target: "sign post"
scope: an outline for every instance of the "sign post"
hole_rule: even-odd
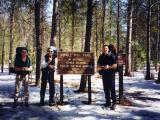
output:
[[[63,104],[63,75],[60,75],[60,103]]]
[[[119,103],[122,104],[123,102],[124,97],[123,96],[123,65],[125,65],[126,61],[126,55],[124,54],[122,54],[118,56],[118,66],[119,80]]]
[[[92,99],[90,98],[92,98],[91,93],[91,77],[92,76],[88,75],[88,104],[91,104],[92,103]]]
[[[57,73],[60,74],[60,102],[63,103],[63,75],[66,74],[74,74],[87,75],[88,83],[88,104],[91,104],[91,75],[93,75],[95,71],[94,58],[94,54],[90,52],[59,52],[58,55],[58,62],[57,66],[58,70]]]

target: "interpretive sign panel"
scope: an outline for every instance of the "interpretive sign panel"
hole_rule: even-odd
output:
[[[126,64],[126,54],[120,54],[118,57],[118,65],[121,65],[119,66],[124,65]]]
[[[58,52],[58,66],[57,64],[58,72],[56,73],[61,74],[75,74],[90,75],[94,74],[95,70],[94,61],[94,54],[90,52]]]

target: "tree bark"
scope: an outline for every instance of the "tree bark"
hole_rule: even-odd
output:
[[[102,42],[103,46],[105,43],[104,30],[105,17],[105,12],[106,8],[105,10],[106,6],[106,0],[101,1],[103,2],[103,10],[102,23]]]
[[[97,18],[98,20],[97,13],[97,6],[96,4],[95,11],[95,27],[96,31],[95,29],[96,33],[95,36],[96,34],[95,38],[96,36],[96,57],[98,57],[98,23]]]
[[[39,83],[40,79],[40,72],[41,58],[42,50],[40,36],[40,1],[39,0],[35,0],[35,23],[36,37],[36,87]]]
[[[155,68],[157,72],[158,70],[158,62],[159,52],[157,51],[159,51],[160,37],[160,30],[158,29],[157,34],[156,48],[156,57],[155,61],[156,59],[155,64]],[[159,28],[160,28],[160,12],[157,13],[157,24],[158,28]],[[160,10],[159,5],[158,7],[158,12]]]
[[[58,14],[58,36],[59,42],[58,40],[59,51],[61,48],[61,1],[58,1],[58,9],[57,7],[58,11],[57,10]]]
[[[73,52],[74,47],[74,43],[75,39],[74,41],[75,37],[75,33],[74,29],[75,25],[75,2],[76,1],[72,0],[72,29],[71,42],[71,48]]]
[[[11,1],[11,5],[10,18],[10,44],[9,57],[9,69],[12,65],[12,61],[13,49],[13,24],[14,18],[13,20],[15,8],[15,0],[13,0]],[[9,72],[9,74],[10,74],[10,73]]]
[[[85,41],[84,52],[90,52],[91,44],[91,36],[92,26],[92,22],[93,8],[92,4],[93,0],[88,0],[87,5],[87,19],[86,30]],[[87,76],[83,75],[82,74],[81,78],[79,91],[84,92],[86,87],[87,80]]]
[[[129,0],[128,3],[128,12],[127,10],[128,14],[127,27],[127,38],[126,42],[127,40],[126,45],[126,52],[127,58],[126,62],[125,75],[127,76],[131,76],[131,49],[132,35],[132,19],[133,21],[132,17],[133,13],[132,0]]]
[[[110,2],[110,12],[109,25],[109,30],[110,28],[109,33],[109,42],[111,45],[112,33],[112,0],[108,1]]]
[[[56,6],[57,0],[54,0],[53,3],[53,8],[52,21],[51,35],[50,42],[51,47],[52,46],[56,46],[55,42],[55,38],[57,30],[57,26],[56,17]]]
[[[158,78],[156,82],[156,83],[160,84],[160,65],[159,67]]]
[[[4,52],[5,48],[4,50],[5,46],[5,30],[3,30],[2,35],[3,33],[2,38],[3,42],[2,43],[2,63],[1,70],[2,74],[4,70],[4,66],[5,54],[5,50]]]
[[[137,59],[136,55],[137,56],[136,44],[135,44],[137,40],[137,23],[136,25],[137,21],[137,15],[138,11],[137,6],[137,0],[136,0],[134,1],[133,2],[133,9],[134,7],[133,15],[133,19],[134,17],[133,22],[133,39],[132,37],[133,41],[133,45],[132,49],[133,47],[132,52],[131,56],[132,54],[132,60],[131,58],[132,63],[133,63],[131,67],[131,71],[137,71],[137,62],[138,64]]]
[[[117,4],[117,57],[118,57],[119,51],[119,47],[120,45],[119,43],[120,39],[119,41],[120,28],[120,16],[119,18],[120,14],[120,4],[119,6],[120,2],[119,0],[117,2],[118,6]],[[117,59],[118,59],[119,58],[117,58]],[[117,61],[117,63],[118,63],[118,62]]]
[[[146,74],[145,78],[146,80],[150,80],[151,79],[150,70],[150,23],[151,25],[150,20],[150,16],[151,18],[150,13],[150,8],[151,4],[150,0],[148,0],[148,10],[147,23],[147,47],[146,51],[147,49],[147,54],[146,58],[147,58],[146,70]]]

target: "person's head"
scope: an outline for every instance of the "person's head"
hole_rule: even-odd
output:
[[[49,47],[47,50],[48,57],[49,55],[51,57],[53,53],[53,49]]]
[[[114,45],[111,44],[107,47],[109,47],[109,51],[112,53],[116,53],[116,49]]]
[[[103,48],[103,53],[108,54],[109,50],[109,46],[108,45],[104,45]]]
[[[22,58],[26,57],[28,55],[28,51],[26,49],[22,49],[21,54]]]

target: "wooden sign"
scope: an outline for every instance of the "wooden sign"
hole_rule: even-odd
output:
[[[95,70],[94,61],[94,54],[89,52],[58,52],[58,64],[57,69],[58,67],[58,72],[56,73],[61,74],[77,74],[90,75],[94,74]]]
[[[118,56],[118,64],[119,66],[127,64],[126,63],[126,54],[121,54],[119,55]]]

